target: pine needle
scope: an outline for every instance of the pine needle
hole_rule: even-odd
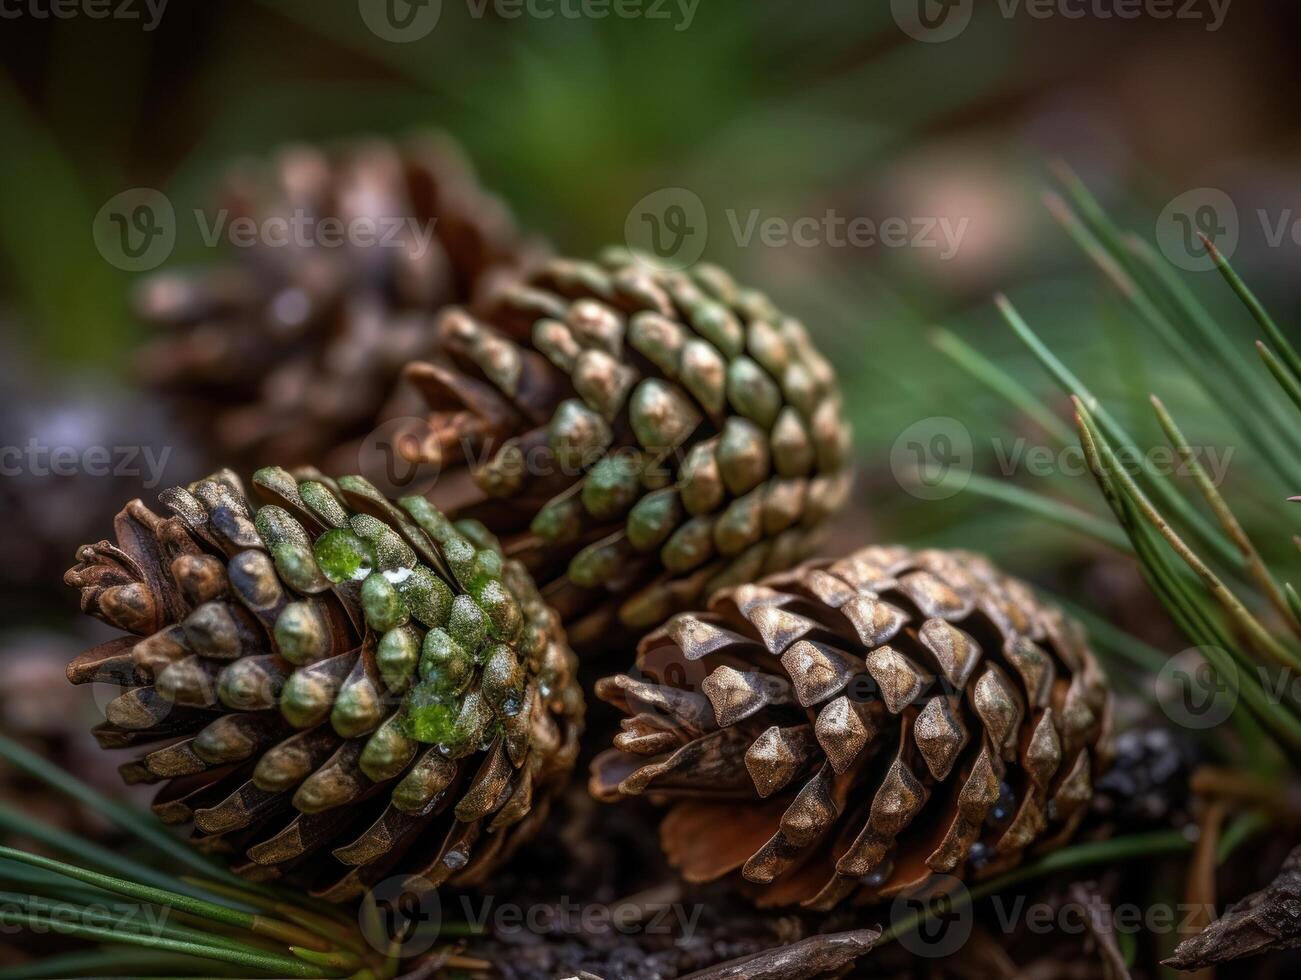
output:
[[[1014,484],[972,473],[964,476],[965,482],[963,489],[984,497],[1012,505],[1028,513],[1043,517],[1071,530],[1085,535],[1121,552],[1130,552],[1132,548],[1127,536],[1113,524],[1042,494],[1027,490]]]
[[[1082,404],[1077,402],[1077,414],[1083,446],[1101,489],[1134,542],[1145,576],[1172,616],[1220,676],[1272,732],[1293,748],[1301,748],[1301,721],[1289,707],[1272,699],[1262,686],[1255,664],[1242,651],[1240,645],[1196,602],[1188,588],[1148,540],[1158,533],[1186,563],[1188,557],[1201,564],[1176,534],[1173,541],[1159,530],[1169,527],[1116,462],[1113,451]],[[1242,661],[1242,670],[1232,664],[1233,653]],[[1263,633],[1263,629],[1243,610],[1247,620]],[[1227,605],[1238,602],[1230,593]]]
[[[1071,429],[1022,383],[1011,374],[947,329],[938,328],[931,333],[931,344],[969,374],[1028,416],[1060,446],[1074,442]]]
[[[119,878],[8,847],[0,846],[0,856],[58,873],[117,894],[143,901],[174,908],[189,914],[286,942],[324,951],[332,947],[298,926],[179,893],[171,889],[158,888]]]
[[[1205,586],[1231,617],[1255,642],[1258,648],[1267,654],[1280,665],[1295,671],[1301,671],[1301,657],[1278,641],[1246,608],[1238,598],[1194,551],[1188,546],[1137,485],[1115,458],[1114,451],[1102,440],[1100,444],[1108,458],[1113,474],[1126,494],[1137,506],[1145,518],[1167,541],[1179,556],[1203,582]],[[1082,403],[1077,401],[1077,409],[1083,424],[1092,428],[1096,425]],[[1100,434],[1094,431],[1095,438]]]
[[[1208,252],[1212,257],[1222,275],[1246,307],[1251,315],[1267,334],[1273,347],[1277,349],[1294,377],[1301,380],[1301,357],[1279,328],[1271,316],[1257,298],[1210,239],[1202,235],[1202,241]]]
[[[1172,417],[1158,397],[1153,395],[1151,401],[1160,424],[1210,506],[1221,526],[1236,545],[1246,561],[1248,572],[1282,616],[1294,630],[1301,632],[1301,626],[1293,616],[1280,587],[1275,580],[1252,542],[1226,502],[1216,488]]]
[[[1087,387],[1057,357],[1027,324],[1006,296],[1000,294],[994,299],[1005,320],[1055,379],[1066,394],[1079,399],[1087,405],[1111,440],[1124,447],[1129,458],[1140,459],[1141,455],[1136,445]],[[1241,568],[1244,562],[1237,550],[1180,496],[1168,481],[1153,477],[1144,470],[1150,487],[1167,509],[1178,516],[1202,544],[1214,553],[1218,559],[1233,568]]]
[[[0,757],[22,771],[92,809],[170,859],[201,874],[248,888],[249,884],[177,839],[152,818],[110,799],[8,737],[0,733]]]

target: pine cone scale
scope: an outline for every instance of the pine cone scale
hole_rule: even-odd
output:
[[[722,796],[736,785],[723,774],[697,779],[695,745],[727,744],[752,802],[735,807],[763,813],[769,833],[738,867],[760,902],[827,908],[855,894],[858,900],[889,898],[934,873],[983,876],[1014,865],[1029,851],[1070,835],[1091,795],[1091,777],[1106,763],[1109,705],[1103,680],[1075,625],[973,555],[872,548],[840,562],[817,562],[715,595],[706,614],[681,614],[641,643],[637,662],[646,679],[606,678],[596,693],[626,713],[623,736],[593,763],[592,791],[606,801],[643,793],[677,807],[698,806],[681,789],[717,786]],[[661,828],[667,850],[683,867],[693,879],[714,865],[703,847],[684,848],[672,817]],[[722,846],[719,831],[702,830],[713,846]]]
[[[615,619],[625,630],[655,624],[708,591],[790,565],[809,544],[809,533],[840,503],[846,491],[847,434],[833,377],[799,325],[758,293],[742,290],[716,269],[681,274],[649,265],[636,257],[616,253],[603,264],[557,260],[542,266],[527,283],[503,289],[475,313],[454,310],[441,317],[438,361],[407,368],[432,410],[426,431],[402,442],[410,458],[447,467],[463,463],[480,490],[478,500],[459,499],[453,513],[494,522],[510,553],[526,559],[579,637],[595,636]],[[429,498],[449,509],[441,483]]]
[[[84,654],[68,668],[74,682],[116,680],[129,688],[108,704],[100,741],[111,746],[167,742],[122,767],[128,782],[163,783],[154,808],[167,823],[193,822],[199,846],[247,855],[241,870],[260,879],[298,872],[322,894],[343,899],[363,889],[388,869],[419,863],[441,880],[473,872],[517,841],[536,796],[561,786],[576,754],[581,702],[562,633],[520,565],[504,559],[482,527],[452,524],[420,497],[394,505],[359,477],[329,481],[269,469],[253,479],[263,504],[253,507],[238,480],[228,473],[159,495],[173,515],[164,519],[132,504],[116,548],[83,549],[67,581],[83,589],[83,602],[110,624],[134,633]],[[158,609],[174,609],[171,623],[141,618],[137,605],[112,600],[113,590],[134,587]],[[485,847],[470,852],[484,824]],[[458,834],[457,824],[475,826],[474,834]],[[324,847],[334,860],[311,860]],[[430,847],[430,832],[447,847]]]

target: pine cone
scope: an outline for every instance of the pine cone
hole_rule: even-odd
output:
[[[602,801],[643,794],[673,804],[660,829],[667,856],[693,882],[717,879],[739,868],[759,903],[826,909],[851,896],[867,902],[900,894],[939,872],[959,877],[984,877],[1016,865],[1028,848],[1049,849],[1070,835],[1087,810],[1093,777],[1106,763],[1111,710],[1107,686],[1077,624],[1036,599],[1027,585],[996,572],[983,558],[965,553],[871,547],[841,561],[821,561],[713,596],[708,613],[680,614],[642,640],[637,674],[604,678],[596,693],[629,715],[614,745],[592,762],[591,791]]]
[[[121,769],[128,783],[167,781],[153,807],[167,823],[194,822],[200,847],[248,855],[241,872],[266,879],[296,868],[318,894],[335,900],[352,897],[387,874],[407,873],[429,885],[476,882],[542,821],[551,793],[563,786],[574,763],[583,707],[564,633],[518,562],[504,560],[483,527],[450,523],[421,497],[392,504],[360,477],[296,479],[284,470],[265,469],[253,478],[265,506],[251,508],[239,480],[229,471],[159,495],[173,516],[164,518],[133,500],[116,520],[116,542],[84,546],[65,580],[80,589],[83,610],[128,633],[82,654],[67,669],[73,683],[110,682],[126,688],[106,708],[107,721],[94,732],[106,749],[167,742]]]
[[[388,401],[403,365],[431,352],[434,312],[450,303],[468,302],[538,257],[538,245],[523,241],[504,202],[480,188],[470,164],[449,138],[427,134],[397,145],[378,140],[352,143],[327,151],[304,145],[285,146],[270,162],[252,161],[237,169],[227,181],[222,212],[227,226],[252,218],[261,229],[271,220],[300,222],[287,246],[264,240],[240,249],[239,261],[194,272],[166,272],[145,280],[136,298],[139,315],[166,332],[140,354],[139,369],[144,381],[166,393],[221,461],[242,460],[251,466],[325,464],[327,451],[368,433]],[[376,242],[353,236],[338,244],[340,228],[367,229],[373,221]],[[356,468],[356,456],[343,462],[344,472]]]
[[[625,251],[612,250],[601,263],[553,259],[523,284],[499,290],[481,318],[458,308],[441,317],[438,358],[406,371],[432,409],[425,428],[401,444],[408,459],[438,467],[440,475],[428,498],[450,514],[480,519],[502,537],[506,553],[524,561],[562,618],[576,647],[583,650],[616,628],[645,629],[702,600],[710,591],[789,567],[812,552],[814,530],[843,503],[849,488],[850,431],[831,366],[812,346],[804,327],[756,290],[739,287],[722,269],[702,265],[686,273],[661,268]]]

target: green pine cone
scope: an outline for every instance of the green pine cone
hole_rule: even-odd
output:
[[[422,497],[390,502],[362,477],[328,478],[268,468],[252,480],[262,506],[252,506],[239,480],[229,470],[159,496],[173,516],[161,517],[134,500],[116,520],[116,542],[84,546],[65,580],[82,591],[82,609],[129,634],[90,650],[69,665],[70,680],[121,685],[95,735],[106,748],[166,743],[121,768],[128,782],[165,782],[154,808],[168,823],[194,822],[201,846],[247,856],[239,871],[263,879],[298,869],[315,893],[332,899],[352,898],[383,877],[406,872],[418,887],[477,881],[537,824],[547,795],[565,784],[574,762],[584,706],[564,632],[519,562],[503,559],[495,538],[474,522],[451,523]]]
[[[439,468],[429,499],[457,517],[479,518],[501,536],[506,553],[523,559],[562,618],[576,647],[583,650],[657,624],[717,589],[789,567],[813,551],[816,531],[848,496],[851,435],[831,365],[814,348],[804,327],[757,290],[743,288],[716,266],[671,271],[623,250],[611,250],[600,263],[553,259],[526,282],[500,288],[479,317],[457,308],[442,315],[438,359],[409,366],[406,372],[432,408],[424,428],[404,443],[409,458]]]

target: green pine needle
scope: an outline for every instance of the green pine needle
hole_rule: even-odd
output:
[[[1203,244],[1216,263],[1217,267],[1232,289],[1242,301],[1251,315],[1267,334],[1273,347],[1280,351],[1282,357],[1294,378],[1301,379],[1301,357],[1279,328],[1271,316],[1257,298],[1210,239],[1202,235]]]

